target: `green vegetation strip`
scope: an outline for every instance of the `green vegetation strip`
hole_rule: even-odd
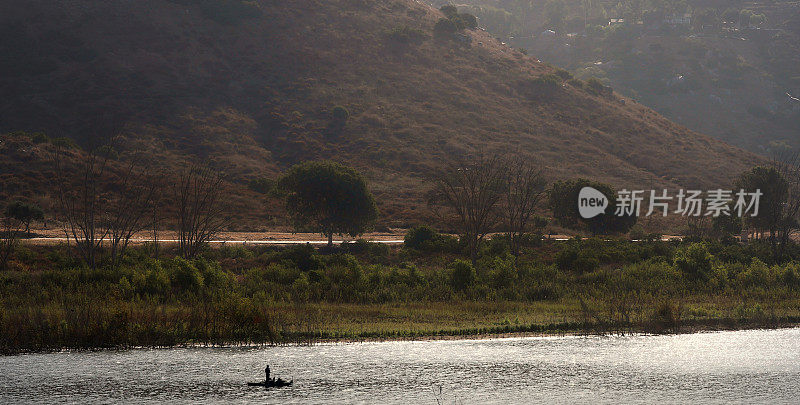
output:
[[[310,246],[278,247],[263,246],[208,249],[198,259],[186,260],[162,248],[158,259],[148,247],[131,248],[119,264],[102,263],[95,271],[84,266],[65,246],[20,248],[6,271],[0,273],[0,352],[11,353],[54,350],[202,345],[246,345],[308,343],[335,340],[412,339],[455,336],[476,337],[510,334],[672,333],[697,330],[792,326],[800,321],[800,268],[797,247],[792,244],[785,260],[773,263],[769,244],[603,241],[598,239],[545,242],[535,238],[525,238],[519,258],[511,254],[507,241],[501,236],[483,244],[474,267],[467,259],[466,248],[453,238],[425,229],[411,231],[404,247],[392,247],[360,241],[320,252]]]

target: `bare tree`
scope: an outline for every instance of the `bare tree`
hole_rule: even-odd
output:
[[[9,216],[5,216],[0,219],[1,232],[0,237],[0,270],[6,270],[11,256],[16,248],[18,242],[19,234],[22,230],[24,226],[23,221]]]
[[[790,155],[772,159],[771,164],[778,172],[785,181],[788,187],[779,211],[779,217],[776,226],[776,234],[771,236],[771,240],[777,240],[777,249],[775,253],[776,260],[782,257],[790,240],[792,235],[800,228],[800,223],[798,223],[798,215],[800,212],[800,155],[795,153]],[[776,244],[773,241],[773,249]]]
[[[497,224],[499,217],[497,210],[498,204],[502,199],[506,190],[505,180],[507,171],[507,164],[504,159],[497,156],[486,158],[482,156],[472,161],[453,163],[440,172],[434,179],[434,186],[430,195],[429,204],[437,215],[444,218],[438,208],[444,207],[454,216],[462,234],[466,239],[473,265],[476,265],[479,243],[493,228]]]
[[[104,221],[109,233],[111,262],[113,267],[118,265],[126,250],[133,235],[145,229],[148,224],[145,219],[153,206],[158,188],[152,176],[143,168],[131,163],[128,168],[114,183],[114,187],[118,190],[108,203],[105,212]]]
[[[205,244],[209,242],[228,223],[224,215],[222,196],[222,175],[210,169],[192,166],[181,174],[178,182],[175,187],[175,193],[178,206],[178,216],[180,247],[181,254],[185,258],[191,258],[196,256]]]
[[[512,252],[515,256],[519,255],[521,237],[528,230],[538,204],[545,192],[546,182],[543,177],[541,169],[535,166],[528,161],[521,158],[513,158],[505,165],[507,169],[505,177],[505,199],[502,212]]]
[[[102,243],[108,233],[108,228],[103,229],[99,225],[101,221],[103,206],[107,197],[103,191],[103,179],[107,172],[110,155],[110,147],[97,148],[84,153],[75,152],[74,159],[76,163],[68,161],[70,152],[63,147],[57,147],[53,155],[53,159],[55,171],[54,181],[61,213],[64,217],[65,227],[64,231],[67,238],[75,240],[79,254],[92,269],[96,268]]]

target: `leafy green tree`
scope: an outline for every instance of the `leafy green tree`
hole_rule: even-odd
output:
[[[367,187],[365,179],[355,170],[337,163],[326,161],[308,162],[294,166],[280,181],[281,187],[288,192],[287,201],[287,209],[298,229],[320,232],[328,238],[328,246],[332,246],[333,234],[346,234],[355,237],[363,233],[373,225],[377,217],[378,213],[374,199]]]
[[[27,203],[20,201],[15,201],[8,205],[5,211],[5,216],[22,222],[25,226],[25,233],[29,235],[30,229],[30,225],[32,221],[40,221],[44,219],[44,212],[37,204]]]
[[[574,228],[584,224],[593,235],[603,234],[626,233],[636,222],[636,216],[629,215],[617,216],[614,212],[617,203],[615,190],[609,185],[584,179],[575,179],[564,181],[558,181],[553,184],[549,192],[549,206],[553,213],[554,217],[562,226]],[[578,210],[578,199],[580,190],[585,187],[591,187],[599,191],[608,198],[609,203],[605,213],[588,219],[582,218]]]

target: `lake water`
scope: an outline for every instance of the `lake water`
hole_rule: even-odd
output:
[[[105,403],[114,402],[137,403],[309,403],[479,403],[579,402],[632,403],[673,402],[712,403],[797,403],[800,399],[800,329],[783,329],[705,333],[669,336],[640,336],[525,338],[479,340],[329,344],[305,347],[235,348],[203,348],[112,352],[40,354],[0,357],[0,403]],[[294,387],[278,389],[247,387],[245,382],[263,380],[263,367],[270,363],[273,375],[294,378]]]

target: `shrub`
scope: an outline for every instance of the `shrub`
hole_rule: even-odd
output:
[[[450,265],[452,270],[451,279],[451,284],[453,288],[463,291],[474,284],[477,278],[475,270],[471,263],[463,260],[457,260]]]
[[[332,110],[332,117],[335,121],[340,122],[344,122],[348,120],[350,116],[349,112],[345,107],[341,106],[335,106]]]
[[[30,136],[31,141],[37,144],[45,143],[50,142],[50,139],[45,133],[41,132],[37,132],[29,134]]]
[[[572,86],[578,89],[584,89],[585,85],[583,81],[577,78],[573,78],[568,80],[567,83]]]
[[[653,323],[654,332],[661,332],[675,328],[680,325],[681,315],[682,310],[680,306],[668,300],[665,300],[657,306],[654,312],[651,316],[651,320]]]
[[[572,263],[573,270],[580,274],[590,273],[598,269],[600,265],[599,259],[591,255],[585,254],[579,254],[576,260]]]
[[[693,243],[688,246],[682,248],[677,251],[675,255],[674,263],[688,278],[698,280],[707,280],[712,268],[712,263],[713,257],[708,250],[707,246],[703,243]]]
[[[478,27],[478,23],[477,18],[473,14],[462,13],[450,18],[456,25],[458,29],[474,29]]]
[[[190,262],[181,258],[176,258],[166,262],[170,276],[171,284],[178,289],[183,290],[197,291],[204,286],[204,279],[200,271]]]
[[[146,293],[154,295],[165,295],[168,290],[170,283],[169,277],[160,264],[161,263],[157,263],[151,267],[144,278],[144,283],[143,288]],[[136,285],[140,282],[134,278],[134,285]]]
[[[573,78],[572,74],[570,74],[567,70],[559,68],[556,70],[554,74],[563,80],[569,80]]]
[[[203,259],[198,259],[193,263],[200,273],[203,280],[203,284],[207,287],[213,289],[220,289],[230,287],[233,280],[232,275],[224,270],[222,268],[219,262],[210,262]]]
[[[303,271],[308,271],[317,269],[322,267],[322,263],[313,246],[309,244],[302,244],[285,248],[273,253],[267,255],[261,259],[265,264],[276,263],[286,263]]]
[[[441,10],[443,14],[449,18],[456,17],[454,16],[458,15],[458,11],[456,6],[451,4],[446,4],[440,8],[440,12]]]
[[[546,74],[530,81],[531,96],[540,98],[543,97],[553,96],[560,87],[560,83],[561,81],[558,76],[551,74]]]
[[[292,283],[292,296],[295,301],[300,302],[304,302],[308,301],[310,297],[311,287],[307,274],[303,273]]]
[[[456,23],[449,19],[442,18],[437,21],[434,27],[434,35],[438,38],[450,38],[454,33],[458,31],[458,27]]]
[[[409,230],[405,236],[404,241],[404,247],[429,252],[453,252],[458,250],[459,243],[457,238],[447,235],[443,235],[439,233],[434,229],[426,225],[422,225]]]
[[[798,265],[793,262],[785,268],[783,273],[781,276],[781,281],[785,284],[791,289],[794,289],[800,286],[800,275],[798,271]]]
[[[612,94],[612,89],[606,86],[599,80],[591,76],[586,82],[586,87],[589,92],[595,95],[602,96],[606,96]]]
[[[482,255],[495,257],[500,256],[504,256],[511,253],[511,249],[509,241],[507,235],[497,235],[483,242],[482,250]]]
[[[372,262],[385,262],[388,257],[390,252],[390,248],[387,244],[372,242],[363,239],[359,239],[352,243],[342,244],[341,248],[345,252],[353,254],[366,255],[368,260]]]
[[[582,249],[576,245],[572,245],[561,251],[556,255],[555,262],[557,267],[563,271],[573,271],[579,274],[589,273],[594,271],[601,265],[599,260],[591,249]]]
[[[404,244],[406,247],[423,250],[424,246],[426,246],[437,239],[439,236],[438,232],[426,225],[411,228],[406,234],[404,240]]]

